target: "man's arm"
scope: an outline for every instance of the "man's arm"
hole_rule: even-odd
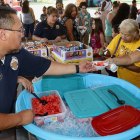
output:
[[[93,67],[92,62],[87,61],[83,61],[79,63],[79,67],[73,64],[64,64],[52,61],[49,60],[42,57],[36,56],[30,53],[26,50],[25,49],[21,49],[20,53],[21,55],[21,60],[19,61],[20,63],[19,75],[25,77],[29,76],[32,77],[36,76],[37,77],[44,75],[58,75],[71,74],[76,73],[76,69],[79,68],[79,72],[83,72],[83,73],[91,71],[95,71],[96,70],[94,66]]]
[[[11,128],[16,126],[25,125],[32,122],[33,120],[33,112],[30,110],[25,110],[18,113],[14,114],[6,114],[0,113],[0,131],[3,130]]]
[[[69,74],[73,74],[77,72],[77,70],[76,65],[72,64],[64,64],[56,62],[51,62],[51,64],[49,68],[44,74],[45,75],[58,75]],[[92,67],[92,63],[88,61],[82,61],[84,62],[80,62],[78,66],[79,72],[83,73],[91,71],[95,71],[97,69],[95,69],[93,65]]]
[[[42,38],[35,35],[33,35],[32,39],[36,41],[39,41],[48,42],[50,41],[46,38]]]

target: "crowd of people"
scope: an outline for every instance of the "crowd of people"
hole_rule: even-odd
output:
[[[50,7],[43,7],[43,12],[40,17],[41,20],[42,21],[36,24],[36,20],[35,15],[33,9],[29,6],[29,2],[25,0],[22,5],[22,12],[20,20],[16,14],[15,10],[11,8],[3,3],[0,7],[0,87],[1,91],[0,106],[0,130],[8,129],[15,126],[22,125],[32,122],[33,118],[33,112],[30,110],[26,110],[15,114],[11,113],[13,109],[17,81],[23,84],[23,86],[31,92],[33,92],[33,88],[31,83],[25,78],[23,78],[27,76],[38,77],[42,75],[58,75],[76,73],[80,72],[84,72],[97,71],[90,61],[82,62],[78,65],[70,64],[63,64],[51,61],[47,59],[32,55],[23,48],[20,48],[20,44],[23,37],[29,39],[50,43],[59,42],[65,39],[72,41],[80,41],[86,44],[91,46],[93,50],[93,58],[97,54],[102,57],[115,57],[104,60],[110,64],[114,63],[119,66],[117,73],[117,77],[125,80],[130,82],[140,88],[140,39],[139,24],[140,12],[138,12],[136,5],[136,0],[133,0],[131,6],[126,3],[121,3],[117,1],[112,2],[109,0],[104,0],[101,6],[101,16],[97,17],[93,17],[87,10],[87,2],[81,2],[78,8],[75,4],[70,3],[64,8],[62,2],[56,2],[56,7],[48,6]],[[107,54],[103,53],[107,50]],[[5,106],[2,105],[6,102]]]

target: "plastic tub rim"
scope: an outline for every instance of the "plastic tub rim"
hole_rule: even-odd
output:
[[[116,140],[118,140],[118,137],[120,137],[119,140],[123,140],[129,137],[130,139],[136,137],[140,135],[140,125],[137,126],[131,129],[121,133],[113,135],[108,136],[96,137],[73,137],[61,135],[51,132],[45,131],[42,129],[38,127],[32,123],[30,124],[24,126],[22,126],[26,129],[31,133],[35,135],[41,139],[45,139],[44,140],[46,139],[46,135],[47,135],[47,139],[52,140],[56,138],[58,139],[56,140],[113,140],[111,139]],[[118,81],[119,80],[125,83],[130,85],[130,86],[134,88],[138,91],[140,91],[140,89],[134,85],[133,85],[126,81],[121,79],[121,80],[117,78],[113,77],[105,76],[106,75],[90,74],[81,74],[83,75],[79,74],[84,77],[87,76],[97,76],[101,77],[102,76],[104,78],[108,78],[106,77],[110,78],[108,80],[113,78],[113,79]],[[16,112],[18,112],[22,110],[18,105],[19,100],[17,100],[16,105]],[[18,98],[20,98],[21,94],[20,94]],[[38,133],[39,132],[41,133]],[[40,137],[41,135],[41,138]]]

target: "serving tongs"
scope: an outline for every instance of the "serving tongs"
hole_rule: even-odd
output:
[[[47,101],[46,100],[42,100],[41,98],[37,96],[38,95],[33,92],[31,92],[32,95],[37,98],[40,102],[41,103],[43,104],[41,105],[46,105],[47,103]]]

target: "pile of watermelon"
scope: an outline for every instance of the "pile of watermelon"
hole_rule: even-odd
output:
[[[62,112],[61,109],[61,102],[60,98],[57,94],[53,93],[54,94],[51,94],[47,96],[42,96],[41,99],[47,101],[47,104],[44,105],[41,103],[40,102],[37,98],[33,98],[32,101],[32,107],[35,114],[42,116],[47,113],[47,115],[57,114]]]
[[[97,62],[93,64],[95,65],[98,66],[104,66],[104,62],[102,61],[101,62]]]

